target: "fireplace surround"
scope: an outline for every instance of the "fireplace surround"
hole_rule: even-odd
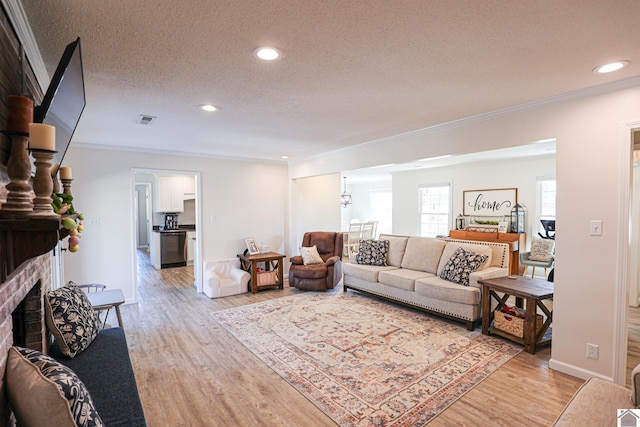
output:
[[[19,343],[14,340],[19,340],[22,346],[45,352],[47,351],[47,333],[44,315],[44,300],[42,296],[51,289],[51,254],[44,254],[22,264],[0,284],[0,426],[9,425],[10,413],[4,385],[4,380],[8,351],[11,346]]]

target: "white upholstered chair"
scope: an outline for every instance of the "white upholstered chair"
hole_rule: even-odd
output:
[[[252,275],[240,268],[240,261],[238,257],[204,262],[204,272],[203,291],[209,298],[216,298],[239,294],[248,292],[248,284]]]

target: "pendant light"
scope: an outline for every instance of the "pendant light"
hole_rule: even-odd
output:
[[[342,207],[346,207],[352,203],[352,197],[346,190],[346,175],[344,178],[344,191],[341,195],[340,198],[340,202],[342,206]]]

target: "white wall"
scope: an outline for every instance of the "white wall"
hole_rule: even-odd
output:
[[[290,177],[297,177],[439,156],[510,147],[553,138],[557,141],[556,171],[557,185],[557,225],[561,232],[557,234],[552,357],[549,364],[552,368],[585,378],[592,375],[614,380],[619,383],[624,381],[626,290],[629,223],[630,143],[629,126],[640,126],[640,80],[636,79],[606,87],[592,88],[587,92],[560,97],[550,102],[545,102],[395,137],[347,150],[341,150],[290,164]],[[590,221],[594,219],[603,221],[603,236],[589,236]],[[600,345],[599,360],[586,358],[586,343]],[[499,167],[494,174],[502,173]]]
[[[496,188],[516,188],[518,192],[518,201],[525,209],[525,218],[527,234],[527,243],[530,243],[533,228],[537,231],[537,224],[534,224],[536,199],[536,178],[541,176],[550,177],[555,176],[555,156],[548,156],[541,158],[522,159],[502,162],[483,162],[474,164],[428,169],[393,174],[393,192],[394,198],[393,213],[393,233],[404,235],[417,235],[419,224],[418,187],[422,184],[451,182],[452,206],[452,222],[463,209],[463,192],[469,190],[479,190]],[[450,224],[450,228],[455,228],[455,222]]]
[[[273,250],[288,254],[286,221],[288,217],[285,211],[288,204],[287,183],[287,167],[282,164],[249,162],[232,160],[174,156],[80,148],[74,148],[72,143],[65,157],[64,164],[73,168],[73,186],[74,204],[86,217],[79,252],[65,254],[65,279],[85,283],[104,283],[110,287],[123,288],[127,302],[136,301],[133,213],[133,169],[158,169],[201,173],[201,225],[198,240],[202,245],[202,260],[232,257],[245,249],[244,239],[250,237],[263,241]]]
[[[290,185],[292,202],[291,215],[291,242],[292,254],[299,255],[298,248],[301,244],[304,233],[308,231],[340,231],[340,178],[339,173],[292,180]]]

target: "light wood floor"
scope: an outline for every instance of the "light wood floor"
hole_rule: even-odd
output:
[[[156,270],[149,266],[142,252],[139,257],[139,304],[123,306],[122,313],[126,335],[142,401],[149,426],[336,426],[334,422],[250,352],[232,336],[211,319],[210,312],[298,293],[296,289],[286,287],[282,290],[264,290],[255,295],[247,294],[211,300],[193,288],[193,271],[191,267]],[[429,426],[550,426],[583,381],[548,369],[550,349],[546,348],[534,355],[523,352],[512,359],[433,420]]]

